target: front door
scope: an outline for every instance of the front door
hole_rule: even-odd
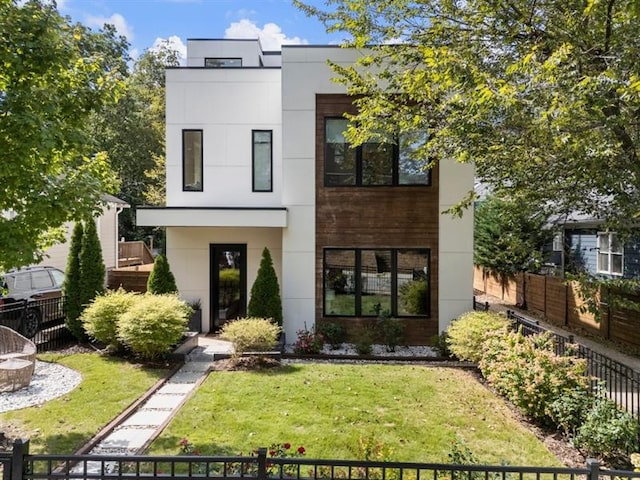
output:
[[[210,319],[213,330],[217,330],[224,325],[227,321],[246,316],[246,299],[247,295],[246,286],[246,244],[210,244],[210,251],[210,296],[211,302]]]

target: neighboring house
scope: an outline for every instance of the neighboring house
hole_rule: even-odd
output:
[[[111,195],[104,194],[102,199],[106,202],[102,210],[102,214],[96,218],[98,232],[102,249],[102,256],[107,270],[118,266],[118,214],[125,208],[130,208],[127,203]],[[68,222],[65,226],[66,230],[65,241],[55,245],[45,251],[44,257],[40,265],[52,266],[64,271],[66,269],[71,237],[74,225],[73,222]]]
[[[137,220],[139,226],[166,226],[166,252],[183,298],[202,301],[204,331],[216,330],[227,320],[245,315],[248,295],[257,273],[263,248],[269,247],[280,283],[286,338],[292,344],[299,329],[312,329],[316,323],[333,321],[345,324],[351,333],[375,321],[377,310],[388,311],[405,324],[408,343],[420,345],[447,327],[452,319],[472,308],[473,254],[473,215],[471,211],[458,219],[442,213],[473,188],[473,166],[444,160],[430,171],[424,171],[405,158],[408,145],[367,144],[350,150],[342,134],[346,126],[345,113],[355,111],[343,85],[335,83],[327,59],[346,65],[355,61],[358,51],[328,46],[283,46],[282,52],[263,52],[258,40],[188,40],[187,66],[166,69],[166,207],[138,207]]]
[[[640,233],[629,238],[623,243],[616,232],[607,231],[602,220],[586,216],[572,215],[561,227],[560,232],[556,235],[550,248],[549,265],[561,272],[584,272],[609,278],[640,278]]]

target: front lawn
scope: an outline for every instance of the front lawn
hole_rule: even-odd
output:
[[[153,444],[149,454],[178,454],[180,440],[187,437],[202,454],[213,455],[248,453],[258,447],[289,442],[295,447],[303,445],[309,458],[361,459],[365,448],[381,443],[387,453],[385,460],[428,462],[447,462],[453,441],[460,438],[482,462],[493,464],[504,462],[514,465],[562,465],[526,428],[518,422],[503,402],[478,383],[472,373],[456,369],[403,365],[295,364],[271,370],[244,372],[213,372]]]
[[[38,360],[53,361],[78,371],[82,376],[82,381],[78,387],[64,395],[43,405],[7,412],[0,414],[0,431],[31,440],[30,453],[68,454],[73,453],[96,434],[102,428],[123,411],[166,374],[167,370],[144,368],[121,359],[103,356],[93,353],[67,355],[57,354],[46,354],[38,355]]]

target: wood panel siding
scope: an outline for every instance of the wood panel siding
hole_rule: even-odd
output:
[[[411,345],[428,342],[438,331],[438,228],[439,222],[438,199],[438,168],[434,168],[431,174],[431,186],[354,186],[324,187],[324,122],[327,117],[339,117],[346,113],[356,113],[351,98],[346,95],[316,95],[316,102],[316,249],[316,322],[321,323],[328,321],[340,321],[352,332],[374,320],[370,318],[323,318],[323,249],[331,247],[358,248],[429,248],[431,253],[430,276],[430,318],[408,318],[402,320],[406,327],[406,338]]]

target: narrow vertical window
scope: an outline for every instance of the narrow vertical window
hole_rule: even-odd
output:
[[[252,169],[253,183],[252,190],[255,192],[273,192],[272,179],[272,130],[252,130]]]
[[[182,130],[183,152],[183,191],[203,191],[203,130]]]
[[[348,185],[356,185],[356,150],[351,148],[344,136],[348,126],[348,121],[343,118],[327,118],[325,124],[325,183],[327,186]]]

